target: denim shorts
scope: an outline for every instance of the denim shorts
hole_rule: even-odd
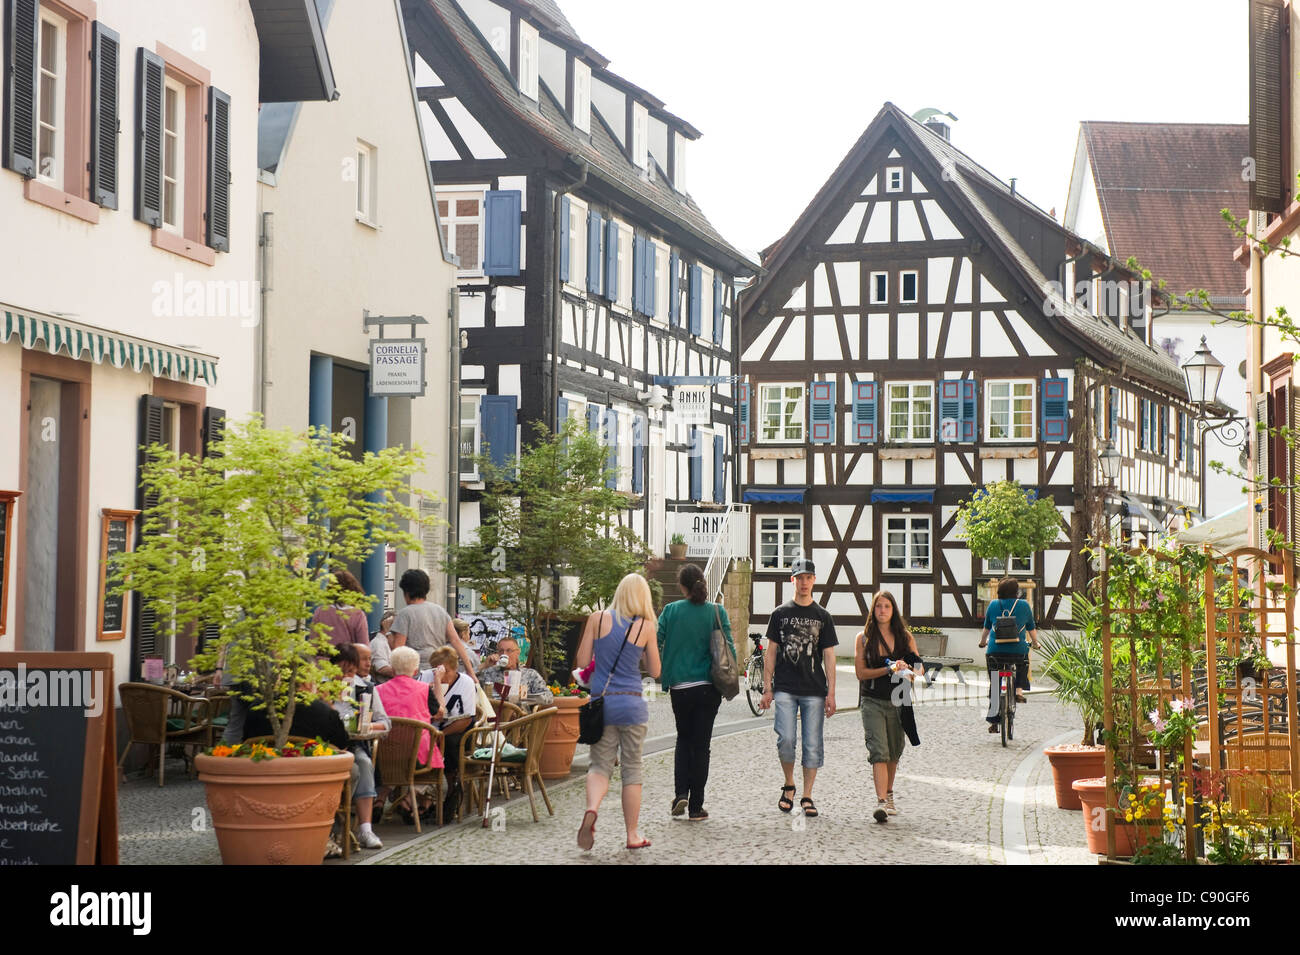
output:
[[[775,714],[775,726],[779,759],[782,764],[791,764],[795,762],[796,748],[796,715],[802,727],[802,764],[804,768],[819,769],[824,763],[823,733],[826,701],[825,696],[797,696],[777,690],[774,694]]]

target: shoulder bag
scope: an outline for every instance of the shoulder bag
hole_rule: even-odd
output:
[[[603,735],[604,725],[604,694],[607,690],[624,648],[628,642],[625,635],[600,696],[592,696],[585,705],[579,708],[579,743],[590,745],[599,742]],[[595,639],[600,639],[600,628],[603,624],[603,619],[598,628],[597,636],[593,641],[593,661],[595,656]]]
[[[718,604],[713,605],[715,620],[715,626],[710,635],[711,666],[710,671],[711,682],[725,700],[730,700],[739,694],[739,677],[736,659],[726,640],[718,611]]]

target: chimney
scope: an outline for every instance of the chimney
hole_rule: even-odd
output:
[[[1010,193],[1012,197],[1016,197],[1016,189],[1017,179],[1012,177],[1009,181],[1010,185]]]
[[[951,129],[949,125],[941,121],[937,118],[933,118],[925,122],[924,126],[946,141],[951,141]]]

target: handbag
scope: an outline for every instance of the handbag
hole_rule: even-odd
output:
[[[590,745],[599,742],[603,735],[604,725],[604,694],[607,690],[627,642],[625,636],[600,696],[592,696],[585,705],[579,708],[579,743]],[[596,639],[600,638],[599,626]],[[593,661],[595,653],[593,640]]]
[[[715,627],[710,634],[710,646],[711,660],[710,677],[713,685],[725,700],[730,700],[739,694],[739,676],[736,658],[726,641],[718,610],[718,605],[714,603]]]

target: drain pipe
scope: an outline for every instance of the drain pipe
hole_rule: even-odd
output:
[[[449,392],[450,418],[448,460],[447,529],[447,553],[458,541],[460,420],[461,338],[462,333],[459,327],[459,287],[454,283],[449,287],[447,312],[449,332]],[[446,608],[457,617],[456,599],[459,580],[448,573],[446,577]]]
[[[260,317],[258,361],[258,376],[259,384],[256,400],[256,408],[266,425],[267,408],[271,383],[269,372],[269,359],[268,350],[269,344],[268,317],[269,294],[273,289],[273,280],[271,275],[273,238],[273,213],[265,211],[261,213],[261,228],[258,240],[261,270],[260,303],[261,308]]]
[[[558,354],[562,339],[562,291],[563,283],[559,276],[561,240],[568,233],[568,223],[560,223],[564,195],[585,185],[588,173],[587,161],[571,153],[565,156],[565,163],[577,170],[576,176],[569,184],[556,187],[554,201],[554,251],[555,272],[552,302],[552,318],[550,407],[545,419],[552,422],[552,432],[559,431],[562,425],[558,418],[559,387],[558,382]],[[570,262],[575,251],[570,248]],[[558,592],[553,595],[553,601],[558,600]],[[577,254],[587,254],[585,248]]]

